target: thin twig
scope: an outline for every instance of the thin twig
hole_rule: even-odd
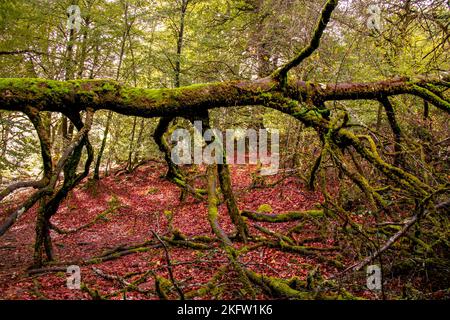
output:
[[[184,294],[177,284],[172,271],[172,264],[170,258],[169,252],[166,244],[165,243],[159,236],[156,232],[152,230],[152,233],[158,240],[162,245],[164,249],[166,257],[167,263],[167,268],[169,275],[171,281],[177,291],[179,295],[181,300],[185,300]]]

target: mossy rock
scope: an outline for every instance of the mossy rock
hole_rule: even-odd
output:
[[[273,211],[272,207],[268,204],[262,204],[262,206],[261,204],[257,210],[258,213],[272,213]]]

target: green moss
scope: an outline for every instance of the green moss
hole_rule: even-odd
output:
[[[111,83],[107,82],[102,85],[102,90],[107,91],[113,91],[117,89],[117,86],[116,86]]]
[[[273,96],[272,93],[268,92],[263,92],[259,94],[259,98],[260,97],[267,100],[271,100]]]
[[[157,188],[151,187],[147,190],[146,194],[148,195],[150,194],[154,195],[152,194],[157,194],[159,191],[159,189]]]
[[[21,92],[25,91],[43,95],[49,95],[66,94],[71,91],[72,85],[68,82],[63,82],[50,80],[38,79],[11,78],[10,78],[8,79],[0,79],[0,90],[9,90],[16,94],[20,96]]]
[[[303,300],[309,300],[313,298],[311,294],[307,292],[302,292],[291,287],[290,284],[292,285],[292,282],[268,276],[262,275],[247,269],[246,272],[247,275],[251,281],[256,283],[264,288],[270,289],[270,293],[276,296],[286,297],[291,298]]]
[[[98,264],[102,263],[102,259],[100,258],[95,258],[90,260],[86,263],[91,264]]]
[[[431,91],[425,88],[419,86],[415,84],[414,83],[411,87],[411,93],[412,93],[430,102],[437,107],[448,113],[450,113],[450,102],[447,101],[443,99]]]
[[[166,96],[170,96],[170,89],[152,89],[130,88],[122,88],[121,95],[124,101],[129,103],[136,100],[136,99],[141,100],[158,101],[162,99]]]
[[[273,211],[272,207],[268,204],[262,204],[262,206],[261,204],[257,210],[258,213],[269,213],[273,212]]]
[[[347,140],[348,144],[353,145],[358,152],[367,160],[370,162],[389,178],[399,183],[408,189],[414,194],[418,194],[420,196],[427,196],[431,188],[422,182],[416,177],[399,168],[385,162],[380,156],[377,151],[375,143],[371,137],[367,136],[359,136],[366,139],[369,143],[369,149],[366,148],[360,141],[358,136],[346,129],[340,129],[338,133],[340,139]]]
[[[279,214],[263,214],[265,213],[243,211],[241,216],[247,217],[253,220],[263,222],[267,222],[280,223],[308,218],[320,218],[324,216],[323,210],[311,210],[307,211],[291,212]]]

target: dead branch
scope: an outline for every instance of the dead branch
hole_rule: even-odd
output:
[[[167,268],[169,275],[171,281],[173,285],[178,293],[180,297],[180,300],[185,300],[184,295],[182,291],[179,287],[174,277],[172,269],[172,265],[169,252],[167,246],[164,242],[159,236],[156,232],[152,231],[152,233],[158,240],[162,245],[164,249],[166,257],[167,264]]]

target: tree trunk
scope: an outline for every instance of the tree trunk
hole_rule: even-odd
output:
[[[401,129],[396,118],[394,107],[390,101],[387,97],[382,97],[380,101],[385,110],[391,129],[394,135],[394,150],[395,154],[394,159],[394,166],[403,166],[404,162],[401,145],[402,139],[402,134]]]
[[[109,111],[107,116],[107,120],[103,137],[100,149],[98,153],[93,177],[96,181],[100,179],[100,170],[101,160],[106,146],[108,134],[109,134],[110,124],[112,120],[113,116],[113,112]]]
[[[125,28],[122,37],[119,58],[118,66],[116,72],[116,81],[118,81],[120,77],[120,74],[125,53],[125,44],[133,23],[129,23],[128,18],[128,12],[129,6],[127,0],[124,4],[124,22]],[[100,150],[99,151],[96,162],[94,174],[94,180],[100,180],[100,175],[99,171],[100,171],[101,162],[106,145],[111,123],[113,118],[112,112],[110,111],[107,116],[107,120]]]

